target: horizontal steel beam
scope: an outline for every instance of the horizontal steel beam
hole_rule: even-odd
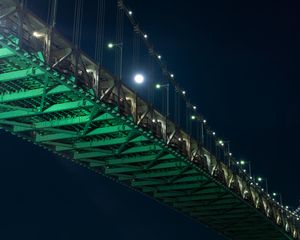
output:
[[[1,73],[0,76],[0,83],[11,81],[28,78],[35,77],[37,77],[45,74],[45,72],[39,69],[33,68],[28,68],[28,69],[12,71],[12,72]]]
[[[199,182],[207,179],[203,176],[196,175],[194,176],[189,176],[181,177],[181,178],[174,181],[174,183],[189,182]],[[141,186],[158,185],[163,184],[166,182],[164,181],[160,181],[146,180],[138,181],[138,180],[133,183],[133,186]],[[156,169],[157,166],[153,166],[155,167],[149,168],[152,169]],[[180,164],[183,164],[183,162],[180,162]],[[159,164],[158,167],[160,166]],[[181,165],[180,167],[182,167]],[[186,167],[186,164],[185,165]]]
[[[67,151],[77,149],[93,148],[98,147],[103,147],[107,146],[118,145],[123,144],[126,140],[127,142],[127,137],[122,137],[120,138],[116,138],[108,139],[106,138],[102,140],[98,140],[86,141],[76,143],[63,146],[58,146],[56,147],[56,151],[60,152],[61,151]],[[144,136],[139,136],[129,141],[130,143],[134,143],[148,141],[148,139]]]
[[[0,59],[2,59],[16,55],[14,53],[14,52],[6,48],[0,48]],[[1,16],[0,18],[1,20]]]
[[[73,134],[54,134],[42,135],[38,134],[35,139],[36,143],[37,142],[54,141],[73,138],[78,138],[82,137],[99,135],[110,134],[118,132],[124,132],[132,130],[130,127],[123,125],[115,125],[117,126],[103,127],[97,128],[93,130],[85,135],[82,136],[79,132],[77,132]]]
[[[107,164],[112,165],[120,165],[125,164],[136,163],[147,162],[152,161],[157,159],[157,155],[155,154],[150,154],[152,155],[144,156],[129,157],[127,158],[113,159],[107,160]],[[166,155],[161,157],[157,160],[166,160],[175,159],[175,155],[174,157],[172,154],[168,154]]]
[[[140,166],[133,166],[129,167],[120,167],[107,169],[106,173],[108,174],[119,173],[138,172],[145,171],[150,171]],[[175,162],[166,162],[160,163],[152,168],[150,169],[153,170],[162,169],[178,167],[183,167],[187,165],[182,162],[178,161],[173,161]],[[145,186],[140,184],[142,182],[136,181],[132,183],[132,186],[137,186],[135,187],[141,186]],[[163,185],[164,181],[163,181],[158,182]],[[153,181],[152,182],[153,184]]]
[[[33,98],[35,98],[43,96],[44,92],[44,88],[36,88],[38,89],[26,90],[21,91],[2,94],[0,96],[0,103],[4,103],[22,100]],[[66,93],[71,91],[69,88],[64,85],[57,85],[46,93],[47,96],[51,96],[52,95]]]

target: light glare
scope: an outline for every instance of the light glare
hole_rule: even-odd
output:
[[[134,81],[138,84],[142,84],[144,81],[144,76],[141,74],[136,74],[134,78]]]

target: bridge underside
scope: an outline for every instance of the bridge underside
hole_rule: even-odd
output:
[[[263,203],[259,203],[255,208],[248,197],[244,198],[237,194],[239,188],[235,183],[229,189],[218,171],[212,175],[207,165],[190,161],[184,154],[168,144],[150,131],[137,125],[131,115],[122,115],[116,105],[103,100],[99,100],[91,90],[83,89],[78,86],[73,75],[60,73],[45,65],[42,53],[32,53],[20,49],[17,38],[11,35],[2,34],[0,38],[0,127],[22,138],[47,149],[87,167],[92,170],[111,177],[160,201],[188,215],[194,219],[209,226],[230,239],[247,240],[258,240],[295,239],[283,227],[276,224],[274,219],[263,214]]]
[[[137,117],[137,100],[135,113],[125,114],[120,107],[120,99],[111,102],[106,98],[100,98],[91,88],[81,87],[77,77],[69,71],[62,73],[46,65],[43,54],[37,51],[29,50],[19,46],[19,38],[7,33],[12,29],[5,29],[0,37],[0,127],[22,138],[49,150],[99,173],[114,179],[144,193],[208,226],[230,239],[247,240],[269,240],[300,239],[299,232],[285,217],[283,210],[271,203],[251,185],[236,175],[232,174],[224,164],[213,162],[213,155],[209,161],[196,157],[198,150],[196,145],[193,157],[170,143],[174,135],[142,127]],[[68,46],[63,39],[58,39],[55,45],[57,52],[63,52],[61,60],[70,56],[69,49],[73,48]],[[34,24],[38,26],[36,30],[47,29],[37,18],[31,17],[25,30],[34,29],[30,24]],[[7,16],[11,16],[12,22],[16,22],[17,17],[12,15],[19,10],[13,6],[0,16],[1,20]],[[0,0],[0,10],[13,1]],[[82,61],[90,62],[84,56]],[[141,119],[145,118],[146,114],[142,114]],[[192,140],[189,144],[191,150]],[[64,45],[64,50],[60,45]]]

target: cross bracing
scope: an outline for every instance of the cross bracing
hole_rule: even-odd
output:
[[[262,192],[219,160],[203,146],[194,140],[132,91],[124,85],[118,86],[113,76],[103,70],[99,72],[96,64],[85,55],[80,53],[80,63],[68,58],[72,46],[56,32],[52,32],[54,44],[50,55],[41,47],[44,40],[31,38],[31,30],[48,29],[44,23],[29,13],[24,13],[26,20],[21,26],[18,20],[20,8],[12,12],[4,11],[7,15],[1,14],[5,27],[1,28],[0,34],[0,127],[16,135],[85,166],[94,171],[107,175],[156,199],[186,214],[231,239],[273,239],[300,239],[299,230],[296,226],[294,217],[275,203]],[[65,70],[56,59],[65,58],[70,66],[76,64],[82,75],[74,72],[74,68]],[[12,1],[0,0],[1,10],[14,7]],[[22,37],[18,36],[18,27],[23,29]],[[44,55],[51,56],[49,62],[44,61]],[[88,72],[94,72],[97,76],[98,82]],[[56,51],[58,46],[66,51]]]

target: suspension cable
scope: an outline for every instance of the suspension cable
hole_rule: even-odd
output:
[[[58,0],[49,0],[48,7],[47,23],[53,28],[55,27],[56,23],[57,8],[57,4]]]
[[[95,55],[94,55],[96,62],[100,65],[102,65],[103,61],[104,40],[105,20],[105,11],[106,1],[104,0],[98,0],[97,16],[96,31],[95,51]]]
[[[74,17],[73,34],[73,42],[76,48],[79,48],[81,44],[81,36],[82,28],[83,10],[83,0],[76,0],[75,2]]]
[[[122,76],[122,59],[123,43],[124,25],[124,19],[123,2],[122,0],[118,0],[117,3],[117,7],[116,26],[116,36],[115,43],[121,45],[118,52],[117,50],[115,53],[115,72],[118,73],[119,73],[119,78],[123,77]]]

